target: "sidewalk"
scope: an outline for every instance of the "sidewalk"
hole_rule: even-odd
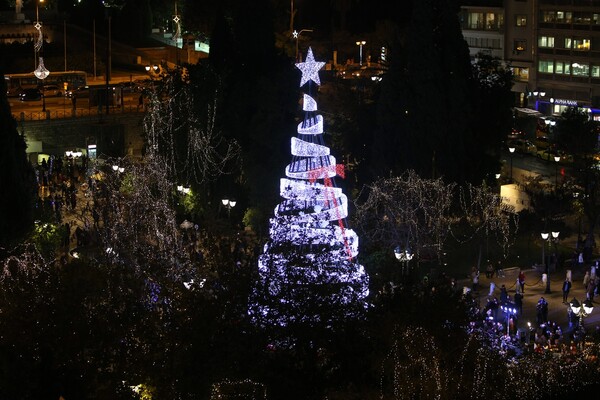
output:
[[[548,319],[560,325],[564,332],[568,331],[568,317],[567,313],[568,305],[562,303],[562,287],[566,274],[566,270],[559,270],[550,274],[550,293],[545,293],[547,287],[542,281],[542,273],[531,268],[522,270],[525,274],[525,285],[523,303],[523,315],[518,317],[517,325],[518,329],[526,329],[527,322],[531,322],[532,326],[536,326],[536,306],[540,297],[544,297],[549,304]],[[487,278],[484,271],[480,273],[479,284],[479,290],[475,294],[481,309],[485,307],[489,298],[490,282],[495,283],[495,289],[492,295],[500,299],[500,288],[504,284],[512,301],[514,297],[517,279],[519,272],[519,268],[509,268],[504,270],[506,276],[500,277]],[[586,267],[572,269],[572,287],[569,293],[568,302],[575,298],[581,303],[586,299],[585,290],[583,286],[583,277]],[[584,321],[586,330],[593,331],[600,323],[600,297],[595,297],[594,302],[594,310]],[[472,288],[471,278],[465,278],[456,282],[462,287]]]

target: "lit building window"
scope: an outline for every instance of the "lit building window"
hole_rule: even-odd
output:
[[[547,73],[553,73],[554,71],[554,64],[552,60],[540,60],[538,66],[538,72]]]
[[[569,75],[571,72],[571,63],[567,61],[556,61],[555,64],[555,73],[558,74],[562,74]]]
[[[553,48],[554,46],[554,37],[550,36],[540,36],[538,39],[538,46],[540,47],[544,47]]]
[[[571,23],[572,21],[572,12],[568,12],[558,11],[556,13],[556,22],[559,23]]]
[[[520,39],[516,39],[514,42],[514,46],[513,50],[516,52],[521,52],[525,51],[527,47],[526,42],[526,40]]]
[[[589,39],[574,39],[573,42],[573,49],[583,51],[589,51],[590,49],[591,40]]]
[[[600,65],[592,65],[591,70],[591,76],[596,78],[600,77]]]
[[[516,26],[521,27],[525,27],[527,24],[527,16],[525,15],[516,15]]]
[[[516,80],[523,81],[527,81],[529,78],[529,68],[523,67],[513,67],[512,69],[513,75]]]
[[[589,64],[584,64],[575,62],[571,64],[572,68],[572,75],[575,76],[589,76]]]
[[[547,23],[554,23],[556,19],[556,12],[554,11],[542,11],[542,14],[541,21]]]

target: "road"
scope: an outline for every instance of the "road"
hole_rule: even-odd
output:
[[[18,115],[22,112],[29,114],[29,113],[42,112],[43,108],[43,100],[29,101],[20,101],[19,98],[11,97],[8,99],[10,105],[12,114]],[[62,97],[46,97],[45,104],[46,111],[49,111],[54,114],[57,112],[65,113],[73,109],[72,99],[61,96]],[[139,93],[125,93],[123,96],[123,102],[125,106],[131,106],[136,107],[139,103]],[[76,99],[76,104],[77,109],[90,109],[89,98],[83,96]]]
[[[538,158],[532,155],[519,153],[512,153],[512,165],[514,169],[520,169],[541,175],[553,183],[554,183],[557,177],[560,184],[562,176],[570,176],[573,172],[573,168],[569,165],[559,161],[558,165],[553,161],[546,161]],[[507,151],[502,153],[502,159],[507,168],[510,168],[511,160],[511,154]]]

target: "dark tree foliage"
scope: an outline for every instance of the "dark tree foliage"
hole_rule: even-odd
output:
[[[152,13],[148,0],[128,0],[124,5],[117,18],[115,18],[115,22],[112,26],[113,34],[116,39],[125,41],[132,44],[139,43],[144,43],[144,40],[151,32],[153,20]],[[167,20],[171,20],[170,15]]]
[[[590,120],[586,112],[578,108],[569,107],[565,110],[557,122],[555,129],[558,144],[568,152],[573,155],[576,168],[573,168],[575,183],[578,188],[576,191],[580,192],[577,202],[583,206],[583,210],[588,220],[589,225],[588,234],[585,240],[584,249],[584,257],[588,260],[591,256],[592,248],[595,244],[595,231],[600,219],[600,172],[596,158],[598,153],[598,135],[600,131],[598,123]]]
[[[576,162],[582,167],[589,167],[590,157],[598,151],[598,124],[590,120],[588,113],[581,109],[574,107],[568,107],[562,114],[560,119],[558,119],[555,129],[556,138],[558,145],[576,158]]]
[[[223,79],[222,94],[224,100],[217,123],[225,135],[236,139],[242,147],[242,162],[239,175],[227,177],[221,181],[221,195],[236,195],[242,209],[247,202],[265,210],[270,209],[277,200],[278,171],[285,165],[290,136],[294,134],[294,118],[298,106],[295,101],[300,97],[289,94],[295,92],[296,72],[290,60],[277,53],[272,26],[272,12],[270,1],[232,2],[221,7],[211,39],[210,62]],[[272,194],[269,198],[265,193]]]
[[[26,145],[24,137],[17,131],[17,124],[11,114],[10,108],[6,94],[6,85],[4,79],[0,83],[0,184],[2,188],[0,195],[0,248],[17,242],[31,229],[33,222],[33,209],[36,187],[34,171],[26,156]],[[3,72],[0,68],[0,76],[4,77]]]
[[[470,145],[473,152],[470,156],[470,164],[466,167],[478,171],[481,179],[496,179],[492,176],[500,170],[501,145],[506,136],[510,132],[512,121],[513,94],[511,90],[513,83],[512,71],[502,65],[499,59],[480,53],[476,57],[473,67],[473,76],[476,82],[474,97],[474,111],[471,121],[471,128],[473,133]]]
[[[383,79],[378,114],[379,125],[376,130],[372,151],[374,163],[373,175],[382,176],[397,174],[406,169],[413,169],[426,178],[442,176],[449,181],[478,183],[497,167],[498,138],[506,123],[506,93],[508,76],[503,71],[500,79],[491,86],[479,86],[478,80],[496,73],[494,60],[480,60],[480,70],[476,75],[470,59],[467,45],[462,36],[457,16],[457,6],[451,1],[413,1],[407,11],[411,14],[410,21],[400,29],[389,53],[390,61],[388,75]],[[494,116],[492,123],[476,118],[483,108],[488,112],[491,103],[498,107],[498,101],[502,101],[502,115]],[[489,134],[487,127],[491,123],[493,129]],[[498,91],[503,95],[497,99]]]

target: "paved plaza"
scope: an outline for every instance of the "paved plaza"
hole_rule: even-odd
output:
[[[542,280],[542,272],[532,268],[523,268],[522,270],[525,274],[525,286],[523,294],[523,315],[518,318],[517,325],[519,330],[526,330],[527,322],[531,322],[532,326],[536,326],[536,307],[540,297],[544,297],[548,303],[548,320],[559,324],[564,332],[568,332],[568,304],[563,304],[562,286],[568,271],[559,269],[550,274],[550,293],[546,293],[546,286]],[[500,289],[502,285],[506,287],[511,300],[514,300],[519,268],[507,268],[503,277],[497,277],[487,278],[484,271],[480,272],[479,289],[475,294],[482,309],[486,306],[489,296],[491,282],[495,283],[495,289],[492,295],[500,299]],[[575,298],[581,303],[586,300],[583,278],[586,270],[590,266],[582,266],[571,269],[572,285],[568,298],[568,302]],[[600,326],[600,297],[596,296],[594,300],[594,311],[583,320],[589,333]],[[459,285],[471,288],[472,284],[470,277],[459,281]]]

